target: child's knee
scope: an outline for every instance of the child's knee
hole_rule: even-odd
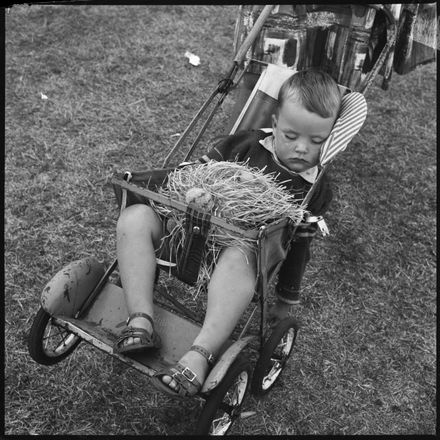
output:
[[[254,264],[256,264],[254,255],[250,252],[246,252],[239,248],[235,247],[231,247],[223,250],[219,263],[224,269],[233,272],[243,273],[247,273],[253,277],[256,269]]]
[[[160,229],[160,221],[157,215],[151,207],[143,204],[135,204],[124,209],[119,217],[117,224],[117,234],[125,233],[129,232],[132,233],[134,232],[149,231],[157,233]]]
[[[239,297],[245,297],[250,299],[249,295],[252,295],[255,287],[256,274],[255,259],[248,255],[240,249],[231,247],[223,250],[212,275],[209,287],[209,292],[216,288],[222,289],[226,286],[233,289]]]

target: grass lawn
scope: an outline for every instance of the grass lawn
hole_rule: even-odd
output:
[[[232,42],[237,6],[106,6],[20,5],[6,11],[5,174],[5,434],[145,435],[190,433],[199,409],[193,401],[178,402],[156,391],[146,377],[84,343],[66,360],[52,367],[39,366],[28,355],[26,340],[44,286],[63,265],[90,254],[109,263],[115,256],[115,227],[118,211],[109,179],[116,170],[160,167],[167,152],[233,61]],[[249,395],[243,410],[252,414],[235,425],[234,433],[246,435],[307,434],[436,434],[436,66],[430,63],[405,76],[394,75],[388,92],[380,90],[380,77],[368,92],[369,115],[361,132],[331,168],[335,199],[326,219],[332,235],[316,239],[304,284],[303,304],[297,313],[303,325],[294,355],[274,389],[262,400]],[[229,97],[208,136],[221,134],[234,101]],[[187,50],[201,56],[200,67],[191,66],[184,55]]]

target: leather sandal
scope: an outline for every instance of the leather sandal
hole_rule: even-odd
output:
[[[173,366],[165,369],[158,372],[153,376],[152,381],[153,385],[159,390],[178,398],[182,398],[191,397],[197,394],[201,389],[203,384],[198,379],[196,374],[189,368],[183,365],[179,361]],[[187,351],[195,351],[203,355],[211,369],[215,362],[215,358],[212,353],[211,353],[201,346],[194,345]],[[166,375],[169,376],[178,383],[178,391],[174,390],[162,381],[162,377]]]
[[[130,315],[127,320],[127,325],[113,346],[113,350],[115,353],[124,354],[141,352],[147,349],[156,348],[160,348],[161,342],[159,335],[155,332],[153,320],[148,314],[138,312]],[[150,322],[153,327],[153,332],[151,333],[144,328],[129,326],[130,321],[136,317],[142,317],[150,321]],[[124,344],[123,342],[129,338],[138,338],[140,342],[134,342],[131,344]]]

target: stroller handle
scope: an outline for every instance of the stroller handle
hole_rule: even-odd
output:
[[[265,5],[263,9],[248,35],[243,43],[238,50],[236,55],[234,59],[234,63],[238,65],[243,61],[245,57],[248,50],[251,46],[257,37],[266,20],[269,16],[273,9],[275,5]]]

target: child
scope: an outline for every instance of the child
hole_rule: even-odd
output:
[[[297,72],[283,84],[279,92],[277,109],[272,118],[273,135],[258,130],[238,133],[225,138],[200,160],[247,161],[250,167],[265,168],[265,173],[276,173],[280,182],[300,200],[304,198],[316,177],[321,145],[329,135],[339,112],[341,97],[337,84],[328,74],[312,70]],[[190,350],[171,368],[156,374],[153,383],[162,390],[172,395],[185,396],[194,395],[200,390],[215,356],[232,332],[253,296],[256,278],[256,266],[255,255],[245,256],[241,250],[231,247],[223,250],[209,282],[207,308],[204,323]],[[155,251],[159,246],[163,231],[161,220],[148,205],[138,204],[128,207],[122,212],[117,225],[117,255],[120,274],[129,314],[127,326],[115,345],[115,351],[126,353],[159,347],[161,342],[154,330],[153,309],[153,288],[156,268]],[[270,316],[276,321],[287,316],[292,305],[297,304],[301,280],[309,255],[309,244],[317,227],[304,226],[299,228],[289,253],[280,271],[276,292],[277,299],[270,311]],[[312,214],[319,215],[327,209],[331,194],[328,184],[324,182],[318,188],[308,207]]]

